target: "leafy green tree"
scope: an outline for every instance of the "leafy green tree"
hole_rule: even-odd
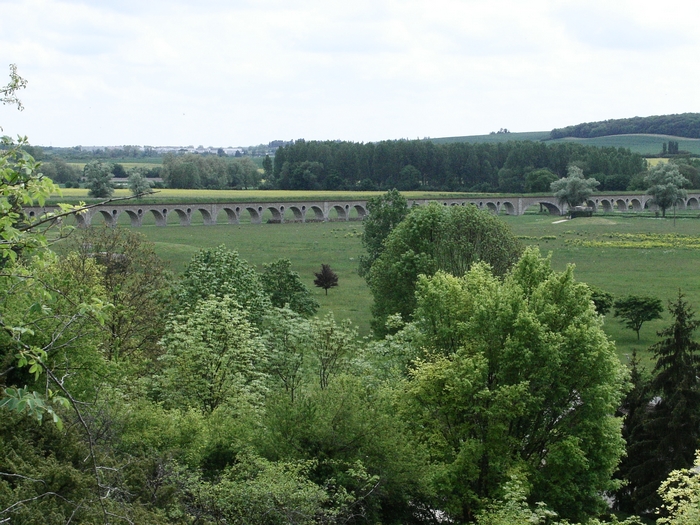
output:
[[[41,167],[41,171],[44,176],[49,178],[57,184],[71,184],[76,183],[79,181],[81,174],[79,170],[73,166],[67,163],[63,159],[57,158],[49,162],[42,162]]]
[[[253,326],[246,318],[245,313],[232,297],[226,295],[221,298],[213,297],[198,301],[190,311],[177,315],[169,324],[162,342],[165,352],[161,358],[163,365],[162,379],[165,401],[175,407],[195,407],[208,415],[226,402],[236,402],[236,398],[255,403],[259,402],[264,388],[264,371],[265,352]]]
[[[268,372],[273,381],[281,385],[293,404],[301,387],[309,378],[309,362],[311,358],[312,346],[311,325],[305,318],[288,308],[275,308],[266,317],[263,333],[263,341],[268,353]]]
[[[263,160],[262,165],[264,173],[266,180],[270,181],[270,180],[273,176],[273,164],[271,158],[267,155],[266,155]]]
[[[234,161],[237,168],[237,178],[243,189],[256,188],[259,184],[261,179],[261,175],[256,164],[248,157],[244,157]]]
[[[136,170],[132,170],[128,177],[128,185],[129,189],[133,195],[140,198],[143,194],[151,192],[151,186],[149,182],[140,171],[135,169]]]
[[[517,475],[513,475],[511,480],[506,482],[503,487],[504,493],[503,499],[490,502],[486,508],[478,513],[476,521],[477,525],[506,525],[541,524],[556,525],[561,522],[555,521],[558,515],[549,509],[541,502],[537,503],[535,508],[531,509],[527,503],[528,491],[526,480],[519,479]]]
[[[336,273],[331,269],[329,264],[321,264],[321,272],[314,272],[315,277],[314,284],[316,286],[324,289],[327,296],[329,288],[338,286],[338,277]]]
[[[402,168],[395,183],[395,187],[400,191],[410,191],[419,189],[421,184],[422,175],[419,169],[414,166],[409,164]]]
[[[125,228],[110,228],[105,226],[82,229],[72,234],[68,247],[77,257],[65,260],[65,272],[79,281],[85,280],[85,273],[91,269],[90,262],[95,262],[102,271],[98,282],[105,291],[105,299],[111,306],[106,312],[104,338],[101,344],[104,354],[109,360],[138,359],[153,359],[160,354],[158,343],[163,333],[171,290],[172,277],[165,264],[156,254],[153,245],[141,234]]]
[[[567,170],[568,176],[551,183],[550,187],[555,196],[560,202],[565,204],[570,208],[572,208],[586,202],[595,189],[599,185],[598,181],[592,178],[586,179],[583,175],[583,171],[578,167],[574,165],[570,165]]]
[[[383,250],[384,241],[392,230],[405,218],[409,210],[406,199],[395,189],[380,196],[370,198],[367,202],[368,215],[363,222],[362,244],[368,254],[360,256],[359,272],[361,276],[367,277],[370,268]]]
[[[51,225],[48,220],[44,222],[32,221],[23,211],[23,206],[35,204],[43,205],[51,194],[58,191],[58,187],[49,179],[42,176],[38,170],[39,164],[22,149],[27,142],[25,138],[16,143],[5,137],[0,140],[0,201],[0,268],[16,260],[19,254],[26,250],[46,247],[47,242],[43,232],[37,232],[37,227],[41,224]]]
[[[525,189],[524,179],[520,170],[515,170],[507,167],[503,167],[498,172],[498,191],[506,193],[522,193]]]
[[[244,260],[240,258],[236,251],[228,250],[223,244],[214,249],[204,249],[197,252],[190,261],[179,284],[176,295],[178,302],[177,307],[179,311],[191,308],[200,300],[213,296],[222,299],[225,295],[234,298],[236,303],[245,311],[248,318],[254,325],[260,326],[266,311],[270,308],[270,302],[261,282],[259,274]]]
[[[690,181],[680,174],[678,165],[674,163],[659,163],[652,168],[644,179],[647,186],[647,193],[652,195],[652,202],[662,210],[662,216],[665,217],[667,209],[676,205],[678,201],[686,197],[687,193],[682,187],[690,185]]]
[[[46,253],[12,267],[12,275],[3,275],[0,279],[1,300],[0,305],[0,319],[3,329],[0,334],[0,384],[14,389],[15,395],[23,391],[49,401],[57,387],[47,380],[46,374],[61,379],[61,385],[76,400],[84,401],[94,396],[95,376],[106,373],[104,359],[98,349],[104,338],[102,324],[106,298],[101,283],[102,271],[94,261],[87,261],[80,276],[69,271],[77,258],[73,256],[60,259],[54,254]],[[25,410],[41,420],[42,410],[33,410],[29,397],[25,403],[20,403],[14,407]],[[52,418],[54,414],[47,406],[47,411]],[[31,363],[29,370],[24,367]]]
[[[593,285],[589,285],[591,292],[591,299],[595,306],[597,312],[601,315],[605,316],[612,309],[614,302],[614,297],[611,293]]]
[[[639,340],[640,336],[639,333],[644,322],[657,319],[661,319],[661,315],[663,308],[661,300],[655,297],[631,295],[621,299],[616,300],[614,304],[615,310],[614,317],[621,317],[624,324],[629,328],[635,331]]]
[[[111,183],[112,174],[109,167],[98,160],[86,164],[83,171],[83,175],[87,181],[90,196],[98,198],[108,198],[113,194],[114,189]]]
[[[113,165],[112,163],[110,170],[112,174],[115,178],[127,178],[127,172],[123,165],[119,163],[114,163]]]
[[[357,347],[358,332],[348,319],[336,324],[333,314],[329,313],[323,319],[315,318],[310,323],[311,352],[315,360],[316,374],[319,386],[322,390],[328,388],[331,377],[340,373],[352,356]]]
[[[309,384],[292,402],[288,396],[268,398],[263,421],[266,431],[260,435],[260,451],[266,458],[280,462],[294,461],[315,462],[307,476],[319,486],[331,486],[355,495],[354,499],[360,503],[356,509],[358,514],[350,523],[377,523],[396,524],[430,522],[433,502],[438,502],[427,486],[426,448],[417,443],[408,431],[407,426],[396,414],[392,389],[381,386],[369,388],[360,376],[341,373],[324,390],[317,384]]]
[[[176,156],[172,154],[166,154],[163,159],[163,179],[169,188],[198,188],[202,187],[200,170],[194,161],[193,156],[186,155],[182,156]]]
[[[384,335],[387,331],[386,322],[389,316],[399,313],[405,322],[410,319],[416,304],[415,293],[418,275],[433,275],[438,269],[458,276],[463,275],[475,262],[484,261],[490,264],[493,272],[502,276],[517,260],[522,251],[522,245],[503,222],[489,213],[472,206],[447,207],[432,203],[426,206],[414,207],[403,221],[391,231],[383,244],[383,250],[370,269],[367,279],[374,301],[372,327],[376,335]]]
[[[84,468],[84,461],[74,461],[76,457],[90,457],[89,447],[81,438],[79,426],[66,425],[60,429],[54,425],[42,424],[23,415],[0,409],[0,463],[2,467],[0,475],[0,522],[11,524],[34,525],[63,525],[67,523],[106,523],[94,487],[94,479],[89,469]],[[117,513],[112,501],[106,497],[101,503],[112,512]]]
[[[527,173],[526,178],[526,185],[525,190],[530,193],[544,193],[549,191],[552,183],[558,180],[558,177],[548,169],[544,168],[533,170]]]
[[[345,506],[351,498],[345,497],[335,498],[331,488],[315,484],[307,477],[314,462],[271,462],[248,452],[237,457],[236,464],[226,469],[217,481],[204,481],[197,479],[188,479],[183,489],[191,503],[194,513],[203,524],[221,522],[239,525],[313,525],[319,523],[333,523],[351,510]]]
[[[269,296],[271,304],[276,307],[283,308],[286,304],[292,310],[304,316],[311,316],[318,310],[319,304],[312,296],[310,290],[303,283],[298,273],[291,270],[291,261],[287,259],[279,259],[271,263],[262,265],[264,269],[260,278],[264,291]]]
[[[536,250],[530,248],[502,280],[492,274],[486,263],[478,263],[461,278],[441,272],[420,278],[417,291],[418,304],[412,325],[418,331],[412,344],[422,350],[423,357],[416,361],[405,387],[403,417],[430,452],[435,474],[433,480],[443,497],[443,509],[456,523],[472,520],[486,499],[496,498],[511,474],[520,473],[532,487],[531,501],[541,501],[566,519],[584,520],[607,507],[600,494],[617,486],[611,477],[624,450],[619,420],[613,416],[626,384],[626,372],[616,356],[614,345],[603,333],[601,319],[591,303],[589,287],[574,280],[572,267],[561,273],[552,271],[549,259],[543,259]]]

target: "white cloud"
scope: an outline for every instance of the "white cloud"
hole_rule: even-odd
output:
[[[397,0],[343,2],[258,0],[232,2],[223,0],[109,1],[12,0],[4,2],[0,28],[0,64],[16,63],[31,85],[21,96],[27,109],[23,114],[0,108],[0,121],[6,132],[28,134],[35,143],[60,145],[121,143],[243,145],[284,138],[375,140],[405,137],[477,134],[504,127],[519,131],[535,130],[599,119],[698,110],[697,74],[692,67],[699,47],[691,12],[678,19],[671,10],[650,2],[437,0],[433,2]]]

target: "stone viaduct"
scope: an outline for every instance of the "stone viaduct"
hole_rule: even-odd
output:
[[[224,211],[228,224],[239,224],[242,217],[248,218],[250,223],[261,224],[264,212],[271,212],[267,223],[339,221],[360,220],[367,215],[367,200],[351,201],[250,202],[233,203],[125,204],[106,204],[94,207],[76,215],[79,227],[91,226],[93,217],[100,213],[107,225],[116,225],[121,214],[127,214],[133,227],[141,226],[145,217],[152,213],[156,226],[167,226],[169,215],[176,214],[180,225],[190,225],[194,216],[200,215],[204,225],[215,225],[220,213]],[[498,197],[426,199],[409,199],[409,205],[423,205],[434,201],[446,206],[473,205],[496,214],[521,215],[532,205],[545,207],[551,215],[563,215],[569,210],[550,196],[500,196]],[[622,194],[616,195],[595,194],[588,200],[587,205],[597,211],[608,213],[626,211],[638,211],[655,208],[650,204],[651,196],[644,194]],[[678,209],[700,209],[700,192],[688,192],[687,198],[678,203]],[[25,211],[29,216],[38,218],[45,213],[57,211],[57,207],[25,207]]]

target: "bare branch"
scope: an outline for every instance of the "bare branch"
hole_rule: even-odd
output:
[[[0,472],[0,476],[13,477],[15,477],[27,480],[34,482],[39,482],[45,484],[47,483],[44,480],[31,478],[29,477],[18,474],[10,473]]]
[[[14,503],[10,506],[5,509],[0,511],[0,514],[4,514],[10,511],[14,508],[27,503],[43,498],[47,496],[54,496],[59,498],[63,500],[72,505],[74,505],[74,503],[57,493],[53,492],[45,492],[45,493],[38,495],[34,497],[18,501]],[[9,521],[9,518],[1,522],[0,523],[4,522]]]

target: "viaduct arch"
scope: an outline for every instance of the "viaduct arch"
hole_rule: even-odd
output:
[[[145,216],[152,215],[157,226],[168,226],[168,216],[177,216],[179,225],[190,226],[194,217],[200,215],[203,225],[215,225],[222,212],[228,224],[240,224],[242,218],[246,218],[250,223],[261,224],[266,211],[272,216],[266,221],[271,223],[340,221],[361,220],[368,215],[366,200],[349,201],[250,202],[242,203],[122,204],[106,204],[90,208],[76,215],[78,227],[89,227],[94,217],[101,216],[107,225],[115,226],[122,214],[126,214],[132,227],[141,227]],[[473,205],[496,214],[521,215],[531,206],[539,206],[547,209],[551,215],[563,215],[568,212],[567,206],[560,203],[550,195],[544,196],[505,196],[470,198],[424,199],[409,200],[409,205],[424,205],[430,202],[437,202],[447,206]],[[656,208],[650,203],[651,195],[641,194],[596,195],[587,200],[587,205],[597,211],[608,213],[637,211]],[[679,209],[700,210],[700,192],[689,193],[679,204]],[[56,212],[58,207],[25,207],[25,212],[31,217],[39,217],[48,212]]]

